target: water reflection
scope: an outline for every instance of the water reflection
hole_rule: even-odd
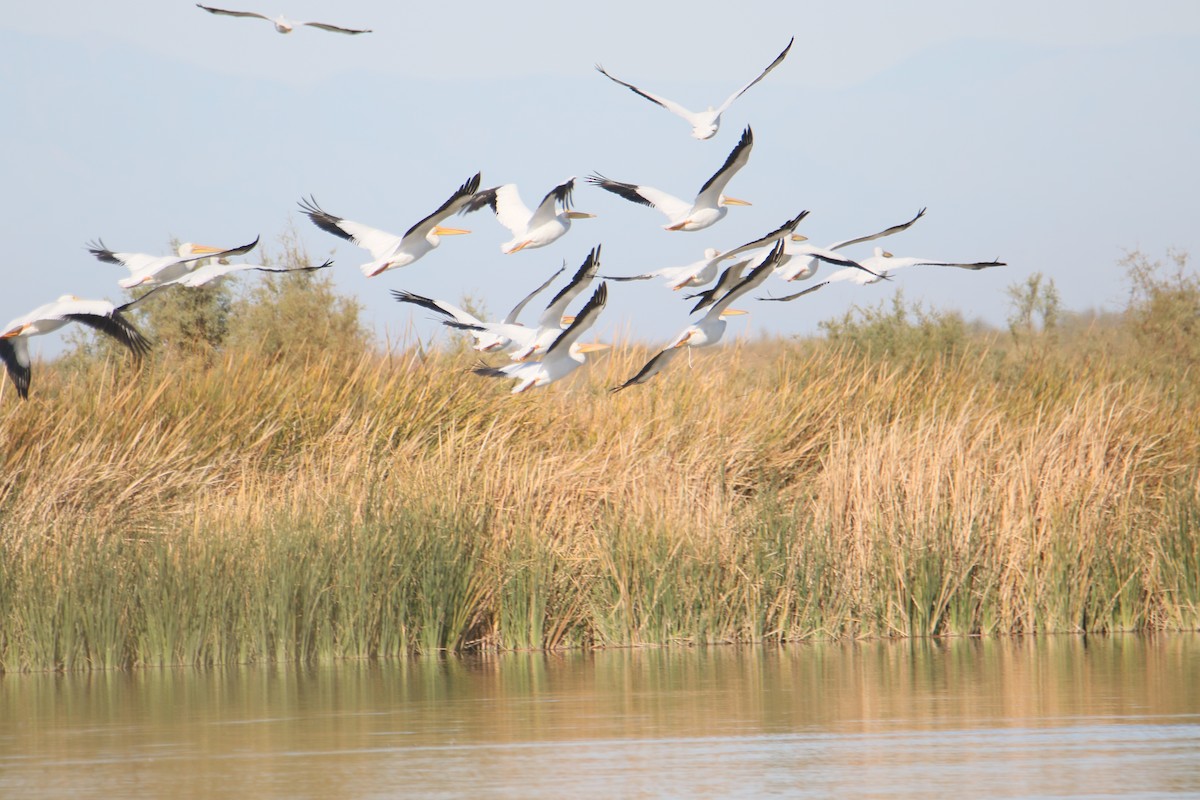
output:
[[[773,794],[796,796],[1063,796],[1116,793],[1169,796],[1200,793],[1200,640],[1194,636],[1135,637],[796,645],[779,649],[721,648],[506,655],[372,665],[5,676],[0,681],[0,797],[204,796],[232,792],[257,797],[344,796],[743,796]]]

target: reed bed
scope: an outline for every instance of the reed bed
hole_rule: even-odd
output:
[[[383,657],[478,648],[543,648],[887,636],[968,635],[1196,628],[1200,618],[1200,429],[1187,392],[1126,362],[1102,357],[1014,360],[979,350],[902,360],[863,357],[820,341],[759,341],[697,353],[646,385],[610,395],[651,353],[623,344],[562,385],[510,398],[507,386],[465,374],[475,354],[408,349],[285,359],[238,351],[183,363],[161,357],[138,370],[114,357],[81,371],[41,365],[30,401],[0,403],[0,670],[23,670]]]

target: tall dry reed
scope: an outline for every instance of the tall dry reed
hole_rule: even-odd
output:
[[[506,386],[467,374],[473,355],[414,350],[287,360],[231,351],[209,361],[148,363],[139,373],[116,359],[82,371],[41,367],[31,400],[0,407],[0,666],[15,669],[383,656],[478,647],[529,648],[855,636],[965,634],[1195,627],[1200,620],[1200,423],[1171,385],[1106,358],[1012,363],[977,351],[911,360],[863,358],[820,342],[763,341],[683,357],[650,384],[609,394],[650,355],[640,346],[620,346],[564,384],[510,398]]]

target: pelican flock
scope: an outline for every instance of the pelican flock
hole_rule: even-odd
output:
[[[595,244],[531,325],[518,319],[535,297],[559,280],[567,262],[521,299],[500,321],[488,320],[454,304],[404,289],[391,289],[395,301],[429,311],[446,327],[471,335],[476,352],[505,359],[500,364],[479,363],[470,371],[476,376],[512,380],[511,394],[519,394],[562,381],[587,363],[587,354],[612,346],[600,341],[583,341],[608,304],[610,284],[660,279],[673,291],[696,290],[684,296],[698,316],[624,382],[610,389],[614,393],[646,383],[661,373],[683,352],[715,345],[724,339],[728,319],[748,312],[732,306],[773,278],[785,285],[814,278],[822,261],[840,268],[816,284],[784,296],[758,296],[756,300],[792,301],[834,283],[872,284],[891,279],[897,271],[916,266],[940,266],[976,271],[1004,265],[1001,261],[953,261],[895,256],[876,245],[868,258],[851,256],[853,247],[904,232],[927,214],[924,207],[910,220],[873,233],[819,247],[795,229],[810,213],[800,212],[766,234],[737,246],[704,247],[702,258],[681,266],[654,266],[634,275],[600,275],[601,244]],[[188,291],[239,273],[311,272],[333,268],[333,261],[284,267],[230,261],[256,248],[258,237],[248,244],[228,248],[185,242],[171,255],[113,251],[100,238],[85,245],[96,260],[125,267],[129,274],[115,281],[119,289],[141,292],[123,304],[64,295],[9,322],[0,332],[0,357],[21,399],[28,398],[32,368],[28,340],[77,321],[115,339],[138,360],[152,349],[129,316],[134,307],[165,291]],[[326,212],[311,194],[299,201],[299,210],[318,228],[371,253],[359,269],[368,279],[413,264],[438,249],[442,237],[470,233],[447,225],[448,218],[489,209],[511,236],[498,248],[506,255],[558,246],[576,221],[596,216],[573,208],[576,177],[569,178],[550,189],[532,211],[524,204],[515,182],[481,189],[482,173],[476,171],[439,206],[400,235]],[[735,174],[748,167],[755,136],[748,123],[720,168],[705,181],[693,199],[682,199],[652,186],[613,180],[594,172],[583,182],[665,215],[664,231],[711,231],[732,206],[751,205],[724,193]],[[614,76],[597,63],[601,75],[688,121],[695,140],[713,139],[734,102],[784,62],[795,42],[794,36],[760,73],[719,104],[697,112]],[[305,22],[196,4],[209,14],[266,20],[284,35],[304,26],[353,36],[373,31],[319,22]],[[576,313],[570,308],[598,278],[600,282]]]

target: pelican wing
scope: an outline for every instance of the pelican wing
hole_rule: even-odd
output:
[[[544,360],[550,360],[557,352],[566,353],[585,331],[593,325],[607,302],[607,286],[606,282],[602,282],[568,328],[563,331],[547,349]]]
[[[624,383],[609,390],[614,393],[634,385],[645,383],[665,369],[683,349],[679,347],[671,347],[661,351],[654,356],[643,366],[639,372]]]
[[[712,305],[705,317],[710,318],[716,318],[723,314],[734,301],[762,283],[779,263],[784,251],[784,244],[781,240],[774,247],[766,259],[716,301]]]
[[[320,208],[313,196],[301,200],[299,204],[303,213],[320,229],[353,243],[370,251],[373,257],[377,259],[384,257],[395,249],[402,240],[399,236],[364,224],[332,215]]]
[[[113,338],[129,349],[138,359],[150,351],[151,344],[120,311],[115,309],[106,314],[80,312],[63,314],[66,318],[79,322],[103,333]]]
[[[297,24],[313,27],[332,32],[353,35],[368,33],[374,32],[370,29],[351,29],[320,22],[302,22]]]
[[[701,116],[676,102],[660,96],[652,94],[631,84],[616,78],[606,71],[600,64],[595,65],[596,70],[616,83],[629,89],[636,94],[685,119],[695,127],[701,120]]]
[[[466,207],[478,189],[482,174],[476,173],[473,177],[464,182],[437,210],[414,225],[404,234],[404,238],[417,234],[423,237],[429,233],[440,221]]]
[[[520,234],[528,228],[533,213],[524,204],[514,183],[479,191],[463,206],[460,213],[473,212],[486,206],[490,206],[498,221],[515,236]]]
[[[504,324],[516,324],[517,318],[526,305],[538,294],[547,288],[564,270],[565,266],[554,273],[554,274],[515,305],[503,319]]]
[[[922,217],[926,212],[926,208],[922,208],[913,219],[905,223],[893,226],[879,232],[866,236],[856,238],[835,243],[829,246],[828,250],[836,250],[856,244],[870,241],[904,231]]]
[[[203,266],[173,281],[167,282],[163,285],[177,284],[193,288],[201,286],[226,275],[236,272],[247,271],[257,271],[277,273],[298,272],[308,272],[331,267],[334,263],[331,259],[319,265],[306,265],[294,267],[275,267],[258,264],[244,263],[237,263],[225,264],[215,263]]]
[[[4,364],[9,375],[21,399],[27,399],[31,374],[31,369],[28,348],[28,343],[25,337],[0,339],[0,359]]]
[[[697,206],[706,206],[717,207],[719,198],[730,180],[748,161],[753,144],[753,136],[751,128],[747,125],[739,142],[733,149],[722,166],[701,188],[696,201]]]
[[[575,178],[573,177],[557,186],[548,193],[528,220],[528,226],[531,230],[553,220],[557,215],[557,208],[560,204],[565,211],[571,207],[571,198]]]
[[[716,110],[718,115],[727,110],[733,102],[750,88],[765,77],[770,72],[784,60],[794,42],[794,37],[792,37],[788,44],[778,56],[774,59],[770,65],[755,78],[726,99]]]
[[[794,232],[799,223],[806,218],[810,211],[804,210],[797,215],[790,219],[774,230],[758,238],[727,251],[719,256],[718,260],[725,260],[759,248],[775,242]]]
[[[585,178],[589,182],[630,201],[658,209],[672,221],[687,214],[692,205],[674,196],[653,187],[624,183],[612,180],[598,174],[594,174]]]
[[[832,282],[832,275],[830,279],[814,285],[799,292],[781,297],[773,297],[769,296],[756,298],[762,301],[769,301],[788,302],[816,291]],[[851,269],[844,271],[848,273],[846,277],[850,277],[855,270]]]
[[[601,247],[597,245],[590,253],[570,281],[551,301],[546,307],[539,319],[539,328],[558,330],[561,326],[561,319],[569,303],[582,292],[595,275],[599,268]]]
[[[406,291],[392,290],[391,295],[399,302],[410,303],[427,309],[439,314],[453,318],[456,322],[466,325],[480,328],[486,323],[465,310],[448,303],[419,295]]]
[[[274,21],[270,18],[258,12],[239,11],[216,8],[197,3],[196,6],[212,14],[236,17],[243,17],[263,19],[269,21]]]

